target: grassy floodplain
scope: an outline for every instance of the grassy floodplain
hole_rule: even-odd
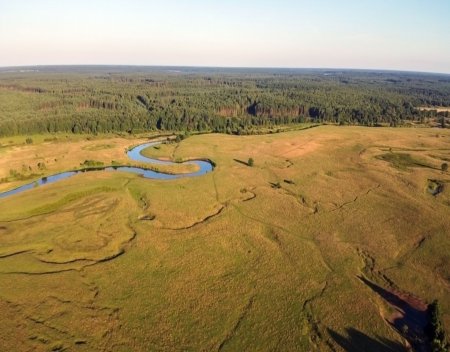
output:
[[[440,129],[413,129],[322,126],[305,130],[255,136],[236,136],[217,134],[195,135],[176,144],[146,151],[146,155],[173,159],[208,158],[217,163],[214,172],[200,177],[166,181],[150,180],[125,173],[91,172],[0,200],[0,345],[6,351],[52,351],[223,351],[270,350],[274,351],[347,350],[390,351],[406,349],[408,333],[397,328],[399,320],[408,326],[410,317],[399,315],[388,294],[394,294],[416,309],[437,298],[441,304],[445,329],[450,330],[450,174],[439,169],[450,156],[450,130]],[[32,173],[49,174],[74,168],[86,160],[127,162],[125,149],[147,140],[110,137],[87,140],[83,138],[50,140],[33,136],[33,144],[19,146],[2,139],[0,153],[0,192],[30,181],[9,178],[11,169]],[[430,179],[444,186],[439,194],[430,194]],[[247,159],[254,158],[254,167],[246,166]],[[35,169],[43,160],[46,169]]]

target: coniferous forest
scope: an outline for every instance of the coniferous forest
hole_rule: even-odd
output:
[[[373,126],[407,126],[422,124],[443,127],[448,126],[449,111],[438,107],[450,107],[450,75],[387,71],[288,69],[245,69],[166,67],[100,66],[45,66],[24,68],[0,68],[0,136],[24,134],[62,132],[81,133],[95,133],[115,132],[138,133],[146,131],[183,131],[216,132],[232,134],[252,134],[264,129],[303,123],[325,123]]]

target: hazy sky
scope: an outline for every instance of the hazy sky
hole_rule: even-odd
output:
[[[55,64],[114,64],[224,66],[370,68],[414,70],[450,73],[450,0],[228,0],[219,1],[193,0],[187,1],[159,0],[0,0],[0,66]]]

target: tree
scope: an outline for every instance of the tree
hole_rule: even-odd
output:
[[[51,75],[39,77],[23,74],[23,84],[18,85],[14,75],[2,74],[2,85],[7,86],[9,96],[17,109],[7,109],[0,114],[0,136],[23,135],[58,132],[87,133],[123,132],[134,133],[150,131],[199,131],[235,134],[254,134],[260,127],[263,132],[271,129],[278,130],[277,126],[311,122],[320,123],[355,124],[374,126],[382,124],[401,125],[406,121],[424,122],[431,119],[443,127],[448,126],[449,112],[419,109],[414,106],[449,106],[448,81],[437,76],[424,76],[411,73],[399,74],[394,80],[389,73],[346,73],[340,78],[333,74],[329,76],[322,73],[248,73],[215,73],[215,79],[204,78],[207,72],[200,72],[187,76],[175,76],[155,71],[155,77],[149,78],[150,73],[138,74],[138,72],[123,72],[117,80],[94,70],[88,78],[84,75],[72,73],[65,80],[69,89],[61,87],[59,79]],[[110,83],[105,86],[105,78]]]
[[[440,306],[437,300],[434,300],[428,307],[429,324],[426,328],[426,334],[427,334],[431,344],[431,352],[448,352],[448,347],[446,335],[443,325],[441,321],[441,317]]]
[[[248,166],[253,167],[254,166],[254,162],[253,158],[249,158],[247,164]]]

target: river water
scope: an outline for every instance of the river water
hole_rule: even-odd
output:
[[[169,165],[190,164],[197,165],[199,169],[198,171],[190,173],[178,174],[170,174],[138,167],[126,166],[120,166],[97,168],[93,169],[77,170],[58,173],[50,176],[44,177],[14,189],[0,193],[0,198],[5,198],[34,188],[63,180],[80,173],[91,172],[110,172],[115,171],[133,173],[141,176],[145,178],[154,179],[170,180],[185,177],[194,177],[202,175],[212,171],[214,167],[211,162],[204,160],[192,160],[181,163],[178,163],[145,157],[145,156],[140,153],[146,148],[161,144],[161,142],[151,142],[139,145],[138,145],[127,152],[127,156],[133,161],[161,165]]]

